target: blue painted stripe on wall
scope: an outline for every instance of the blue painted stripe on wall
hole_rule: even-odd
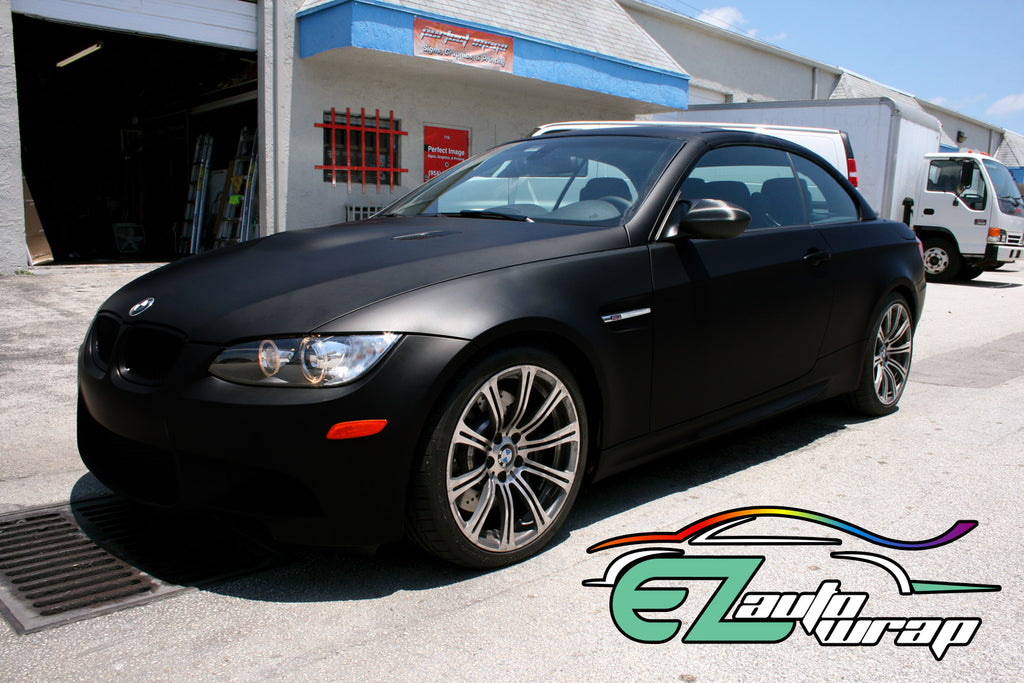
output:
[[[306,58],[331,49],[351,46],[354,5],[346,2],[326,6],[311,14],[303,13],[297,14],[299,50],[300,57]]]
[[[415,15],[457,25],[514,37],[513,74],[559,84],[685,110],[688,102],[688,76],[634,63],[619,58],[582,51],[570,46],[559,45],[489,26],[480,25],[438,15],[414,14],[406,9],[366,0],[340,0],[297,13],[300,58],[310,57],[331,49],[351,46],[412,56],[413,49],[413,24]]]
[[[535,42],[517,41],[514,48],[513,72],[518,75],[621,97],[663,105],[678,109],[686,109],[688,102],[688,78],[651,70]]]

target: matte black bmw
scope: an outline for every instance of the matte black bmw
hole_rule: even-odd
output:
[[[90,471],[113,489],[154,504],[207,507],[260,520],[275,537],[301,542],[361,545],[392,541],[406,532],[430,552],[468,566],[489,567],[517,562],[544,547],[563,524],[584,480],[602,477],[679,447],[813,400],[844,394],[858,411],[877,416],[894,410],[907,383],[914,329],[923,305],[925,282],[919,243],[904,224],[880,220],[841,174],[811,152],[777,138],[713,129],[641,126],[554,134],[505,145],[466,161],[362,223],[293,231],[180,261],[140,278],[113,295],[100,309],[79,352],[79,448]]]

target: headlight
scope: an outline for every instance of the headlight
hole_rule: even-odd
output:
[[[384,333],[371,335],[327,336],[312,335],[300,338],[269,338],[246,342],[224,349],[209,367],[210,373],[219,378],[236,383],[267,386],[297,386],[312,387],[335,386],[354,381],[373,367],[399,339],[399,334]]]
[[[1006,231],[997,227],[990,227],[988,231],[988,237],[987,242],[999,244],[1006,242],[1007,239],[1007,235]]]

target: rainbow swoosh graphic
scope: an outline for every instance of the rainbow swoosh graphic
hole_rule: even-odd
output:
[[[706,517],[674,533],[656,532],[621,536],[603,541],[588,548],[588,554],[616,547],[646,543],[681,543],[715,528],[761,517],[778,517],[802,520],[840,531],[882,547],[903,550],[926,550],[948,544],[962,537],[977,526],[979,522],[972,520],[959,520],[943,533],[930,539],[919,541],[907,541],[889,538],[876,534],[838,518],[803,509],[784,507],[750,507],[731,510]]]

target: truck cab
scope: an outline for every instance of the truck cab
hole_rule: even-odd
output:
[[[992,270],[1021,258],[1024,253],[1024,200],[1008,169],[987,155],[975,153],[937,153],[925,155],[925,177],[918,190],[914,208],[914,228],[923,244],[926,275],[931,282],[949,282],[956,278],[971,279],[986,270]]]

